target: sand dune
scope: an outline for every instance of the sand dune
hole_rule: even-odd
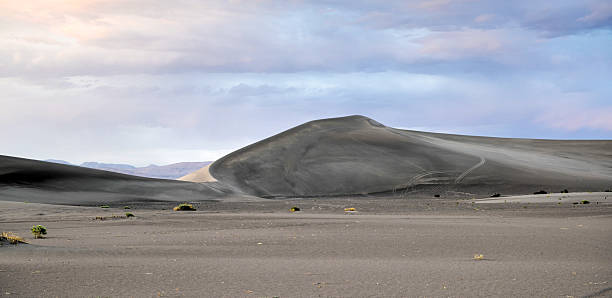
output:
[[[364,194],[399,191],[414,188],[430,188],[433,192],[454,191],[467,191],[477,194],[500,192],[511,194],[525,194],[542,189],[557,191],[568,188],[572,191],[586,191],[601,190],[612,186],[612,141],[565,141],[495,138],[440,134],[394,129],[362,116],[351,116],[309,122],[234,152],[213,163],[210,167],[210,174],[223,183],[232,185],[249,194],[272,197],[289,196],[318,196]]]
[[[511,297],[598,297],[610,294],[611,263],[611,206],[608,192],[515,196],[510,194],[530,194],[537,190],[559,191],[566,188],[570,191],[612,189],[612,141],[561,141],[506,139],[438,134],[393,129],[361,116],[312,121],[237,151],[182,179],[196,181],[219,181],[198,183],[145,178],[86,168],[4,156],[0,156],[0,231],[12,231],[27,238],[30,244],[0,246],[0,295],[23,297],[144,296],[282,297],[303,296],[344,297],[378,296]],[[195,201],[198,212],[171,212],[177,201]],[[46,239],[32,239],[29,228],[38,223],[50,229]],[[123,215],[124,202],[137,217],[93,220],[99,216]],[[277,197],[294,196],[299,198],[270,199],[258,198],[246,194]],[[88,205],[109,204],[111,208],[48,205]],[[504,194],[499,198],[478,200],[492,192]],[[357,212],[344,214],[345,207],[356,208]],[[301,212],[288,212],[292,206],[300,206]],[[23,283],[33,277],[45,282]],[[483,254],[483,260],[473,260],[475,254]],[[349,194],[372,194],[365,196],[343,196]],[[587,199],[591,204],[573,204]]]
[[[209,167],[210,169],[210,164],[198,170],[186,175],[179,178],[177,179],[182,181],[199,182],[214,182],[218,181],[210,174]]]
[[[76,205],[83,204],[94,204],[123,201],[146,201],[150,200],[181,201],[207,200],[221,198],[233,192],[219,184],[201,184],[172,180],[146,178],[80,167],[26,159],[4,156],[0,156],[0,200],[6,200]]]
[[[413,190],[442,194],[450,192],[462,192],[481,197],[494,193],[509,195],[530,194],[541,189],[554,193],[567,188],[571,191],[600,191],[612,188],[612,141],[567,141],[512,139],[451,135],[394,129],[362,116],[350,116],[309,122],[229,154],[210,165],[183,177],[178,181],[145,178],[67,165],[4,156],[0,156],[0,199],[7,200],[67,204],[89,204],[135,200],[195,201],[233,198],[268,197],[337,196],[361,194],[398,193],[403,194]]]

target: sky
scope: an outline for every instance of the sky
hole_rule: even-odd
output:
[[[27,1],[0,1],[0,154],[37,159],[63,159],[75,163],[91,161],[144,165],[214,160],[234,150],[310,120],[358,114],[370,117],[388,126],[427,131],[490,136],[559,139],[612,139],[612,2],[608,0],[565,1],[393,0],[380,1],[284,0],[167,1],[31,0]]]

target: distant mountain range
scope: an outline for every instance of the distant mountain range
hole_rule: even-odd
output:
[[[156,165],[151,165],[144,167],[137,167],[126,164],[116,164],[93,162],[85,162],[79,165],[73,164],[67,161],[54,159],[47,159],[46,162],[77,166],[114,172],[143,177],[167,179],[176,179],[183,176],[200,169],[210,164],[210,161],[200,162],[183,162],[160,166]]]

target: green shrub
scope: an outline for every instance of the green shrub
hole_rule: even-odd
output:
[[[131,209],[131,207],[129,206],[124,206],[124,209]]]
[[[126,212],[125,215],[127,218],[134,217],[136,216],[134,214],[130,212]]]
[[[100,206],[100,208],[109,208],[111,207],[107,205],[104,205]]]
[[[41,225],[35,225],[31,228],[32,234],[33,234],[35,238],[44,238],[44,234],[45,236],[47,233],[47,228]]]

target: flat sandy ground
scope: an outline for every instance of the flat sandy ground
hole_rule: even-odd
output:
[[[169,204],[132,205],[136,218],[99,221],[92,218],[126,212],[118,206],[108,209],[9,202],[0,202],[0,231],[12,231],[28,238],[30,245],[5,245],[0,248],[0,296],[16,297],[130,297],[180,296],[193,297],[467,297],[612,297],[612,203],[603,200],[586,205],[566,203],[502,203],[480,204],[467,200],[445,199],[373,198],[330,198],[326,199],[276,200],[234,203],[202,202],[197,212],[172,212]],[[32,239],[28,229],[34,224],[43,224],[50,230],[47,239]],[[349,215],[343,213],[343,207],[355,207],[359,212]],[[291,214],[288,210],[294,204],[304,211]],[[472,260],[476,253],[484,255],[484,260]]]

